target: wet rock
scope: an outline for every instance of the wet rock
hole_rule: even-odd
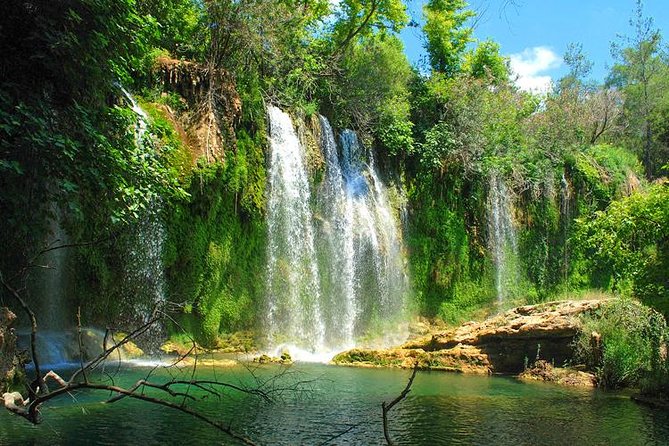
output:
[[[254,358],[253,357],[253,362],[261,364],[277,363],[287,365],[293,363],[290,353],[287,351],[283,351],[280,356],[281,357],[270,356],[266,354],[263,354]]]
[[[213,368],[224,368],[238,366],[239,361],[230,358],[222,357],[200,356],[197,357],[193,356],[186,356],[177,364],[181,367],[196,367],[200,368],[205,367],[210,369]]]

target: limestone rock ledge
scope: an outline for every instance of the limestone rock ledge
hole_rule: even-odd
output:
[[[440,332],[410,341],[399,347],[381,350],[356,349],[341,353],[333,358],[333,363],[341,365],[368,366],[384,366],[410,368],[417,362],[420,369],[441,370],[465,373],[486,374],[498,373],[507,374],[518,374],[524,371],[528,364],[541,359],[561,366],[573,357],[572,341],[580,329],[580,315],[592,313],[599,309],[606,299],[592,300],[551,302],[518,307],[490,318],[482,322],[468,322],[455,329]]]

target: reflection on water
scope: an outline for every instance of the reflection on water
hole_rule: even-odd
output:
[[[669,412],[655,411],[635,404],[622,394],[560,387],[537,383],[523,383],[507,378],[488,378],[424,372],[419,373],[409,396],[391,412],[391,432],[397,444],[426,445],[644,445],[669,444]],[[261,444],[282,445],[352,444],[383,445],[380,404],[395,397],[405,385],[409,371],[347,368],[312,364],[296,364],[284,380],[314,380],[308,394],[288,396],[272,405],[231,394],[199,401],[197,407],[222,421],[232,422],[233,427]],[[36,428],[4,412],[0,412],[0,444],[98,444],[236,444],[222,434],[185,415],[139,402],[123,400],[112,405],[100,405],[92,395],[75,395],[76,400],[61,399],[58,405],[46,406],[43,411],[44,423]],[[248,372],[243,367],[216,370],[217,378],[234,382],[249,380]],[[138,380],[143,369],[134,368],[123,372],[120,380],[128,384]],[[279,366],[268,365],[259,370],[260,375],[275,373]],[[213,377],[213,370],[201,370],[202,376]],[[337,438],[332,437],[350,428],[349,432]]]

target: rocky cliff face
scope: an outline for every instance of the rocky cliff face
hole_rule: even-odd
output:
[[[455,329],[438,333],[408,342],[399,348],[384,350],[353,350],[339,354],[333,359],[334,363],[347,365],[412,367],[417,361],[420,368],[483,374],[499,373],[514,374],[522,372],[528,364],[541,359],[560,366],[573,357],[572,342],[580,328],[579,316],[596,311],[606,300],[575,301],[553,302],[519,307],[480,322],[469,322]]]
[[[231,75],[224,70],[192,62],[162,57],[156,60],[155,73],[165,91],[178,93],[183,101],[184,110],[178,111],[169,109],[165,110],[178,131],[185,134],[187,144],[194,153],[194,160],[203,157],[209,162],[225,160],[225,148],[236,148],[235,123],[240,119],[242,103]]]

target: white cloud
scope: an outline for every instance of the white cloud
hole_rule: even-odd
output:
[[[549,48],[542,46],[528,48],[519,53],[510,55],[510,63],[512,71],[517,77],[516,84],[521,90],[530,91],[537,93],[544,93],[550,91],[551,87],[552,79],[546,72],[559,67],[562,63],[561,58]]]

